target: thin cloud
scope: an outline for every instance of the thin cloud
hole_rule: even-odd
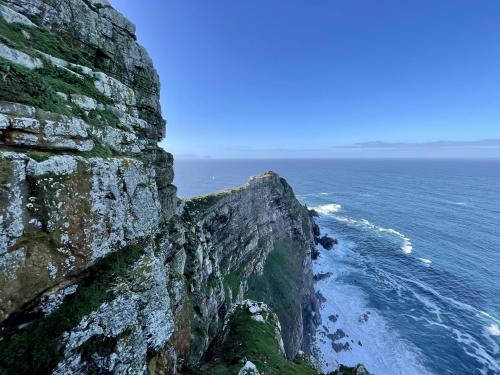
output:
[[[422,149],[449,149],[458,148],[462,149],[466,148],[471,149],[495,149],[500,148],[500,139],[484,139],[486,140],[468,141],[444,141],[422,142],[389,142],[379,141],[361,142],[348,145],[337,146],[336,148],[347,149],[385,150]]]

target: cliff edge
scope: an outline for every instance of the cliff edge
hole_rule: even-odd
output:
[[[229,373],[258,373],[259,366],[268,373],[278,373],[300,355],[308,374],[317,372],[307,359],[319,317],[312,279],[311,254],[315,248],[312,218],[306,207],[300,205],[287,182],[272,171],[253,178],[243,187],[183,201],[177,198],[173,178],[173,157],[156,145],[166,134],[159,102],[159,79],[149,56],[136,41],[135,26],[103,0],[0,0],[0,374],[93,374],[97,373],[136,374],[195,373],[216,367]],[[230,329],[248,321],[244,306],[254,305],[247,298],[253,298],[265,314],[252,320],[263,324],[263,339],[272,327],[278,347],[277,368],[266,368],[266,354],[254,352],[256,365],[244,362],[251,353],[232,350],[230,365],[219,355],[229,339],[242,332]]]

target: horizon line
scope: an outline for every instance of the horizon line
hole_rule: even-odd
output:
[[[212,161],[243,160],[361,160],[365,161],[370,160],[465,160],[463,161],[472,160],[481,160],[500,161],[500,156],[488,157],[479,156],[475,157],[467,156],[469,157],[424,157],[420,156],[408,157],[355,157],[345,156],[347,157],[339,156],[317,157],[184,157],[173,154],[174,160],[195,161]]]

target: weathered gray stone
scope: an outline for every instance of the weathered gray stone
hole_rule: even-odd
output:
[[[245,365],[239,370],[238,375],[260,375],[260,374],[257,368],[254,363],[250,361],[246,361]]]
[[[12,102],[0,101],[0,113],[6,114],[14,116],[30,118],[35,116],[36,110],[34,107]]]
[[[11,48],[4,44],[0,42],[0,57],[10,61],[16,64],[21,65],[29,69],[42,68],[43,64],[41,60],[35,57],[29,55],[21,51]]]
[[[35,24],[34,24],[26,17],[25,16],[2,4],[0,4],[0,14],[4,20],[8,23],[15,23],[24,25],[32,27],[35,27]]]
[[[69,110],[83,118],[47,112],[46,107],[38,108],[20,103],[0,102],[0,321],[9,329],[12,316],[29,317],[49,316],[78,293],[77,287],[102,271],[94,269],[103,260],[133,244],[142,248],[145,254],[107,287],[106,297],[99,307],[81,317],[76,325],[55,338],[61,354],[53,374],[115,373],[120,374],[173,374],[185,364],[196,364],[237,304],[244,300],[249,278],[262,273],[268,255],[279,241],[288,241],[300,259],[304,278],[297,287],[298,320],[296,325],[284,324],[282,330],[278,318],[263,303],[247,302],[257,323],[272,320],[280,339],[276,349],[292,358],[300,348],[307,347],[311,330],[305,308],[314,299],[309,249],[313,246],[312,223],[307,211],[296,199],[287,183],[272,172],[252,179],[243,188],[180,202],[173,184],[173,157],[156,145],[165,134],[165,122],[161,116],[159,100],[159,79],[148,55],[135,39],[135,27],[104,0],[5,0],[0,6],[1,16],[13,22],[47,29],[70,41],[71,48],[84,56],[74,60],[71,53],[52,57],[53,49],[30,50],[16,51],[4,44],[3,54],[10,61],[34,69],[45,61],[93,84],[108,100],[80,95],[82,88],[57,87],[58,95],[67,101],[63,113]],[[80,346],[97,337],[109,340],[109,349],[84,357]],[[79,64],[88,60],[90,67]]]
[[[71,101],[78,106],[84,110],[87,111],[93,110],[97,108],[98,103],[95,99],[82,95],[75,94],[71,94],[70,97]]]

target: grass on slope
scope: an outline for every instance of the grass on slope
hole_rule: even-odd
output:
[[[287,243],[277,243],[269,254],[265,263],[263,275],[259,276],[254,275],[249,279],[247,297],[258,301],[262,301],[269,305],[273,311],[277,314],[284,330],[295,325],[301,310],[301,303],[300,292],[302,281],[302,266],[303,258],[302,254]]]
[[[206,375],[210,374],[219,375],[230,375],[237,374],[246,360],[252,361],[257,367],[261,374],[276,375],[316,375],[317,371],[307,363],[303,361],[288,362],[279,350],[279,344],[273,323],[267,321],[261,322],[251,319],[251,315],[247,310],[240,307],[235,312],[229,323],[229,333],[223,340],[221,344],[217,347],[212,360],[202,365],[195,373],[201,375]]]

